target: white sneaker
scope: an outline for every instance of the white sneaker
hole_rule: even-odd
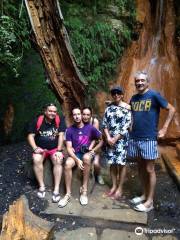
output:
[[[145,207],[142,203],[134,207],[135,210],[141,212],[146,212],[146,213],[154,209],[153,202],[149,207]]]
[[[83,186],[81,187],[80,188],[80,199],[79,200],[81,205],[87,205],[88,203],[87,190],[84,190]]]
[[[80,204],[83,205],[87,205],[88,203],[88,199],[87,195],[85,195],[81,194],[80,197],[79,201],[80,199]]]
[[[71,195],[67,194],[64,196],[65,197],[61,199],[58,204],[58,207],[62,208],[66,206],[70,200]]]
[[[129,201],[131,202],[131,203],[136,205],[137,204],[138,204],[144,201],[145,200],[145,196],[140,196],[142,197],[135,197]]]
[[[99,175],[98,174],[97,179],[98,184],[102,185],[106,184],[105,183],[101,175]]]

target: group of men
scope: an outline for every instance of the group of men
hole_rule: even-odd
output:
[[[29,126],[28,133],[28,141],[33,150],[33,163],[35,175],[39,185],[37,196],[44,199],[46,192],[45,185],[43,179],[43,163],[45,158],[49,157],[53,164],[54,188],[52,196],[52,202],[58,202],[58,207],[65,207],[71,198],[72,170],[76,164],[82,171],[83,175],[82,185],[80,188],[80,202],[83,206],[88,204],[88,183],[91,165],[94,159],[96,167],[96,177],[100,183],[104,184],[100,174],[99,159],[99,150],[105,144],[107,161],[110,165],[110,170],[113,186],[107,195],[116,199],[122,195],[122,187],[125,177],[125,167],[127,158],[136,158],[138,164],[139,174],[143,187],[143,192],[141,196],[135,197],[131,200],[135,210],[144,212],[148,212],[153,209],[153,201],[156,182],[156,176],[154,167],[155,161],[158,157],[157,141],[157,137],[163,137],[166,133],[168,127],[174,115],[175,111],[174,107],[169,103],[156,91],[149,89],[149,80],[146,72],[137,72],[135,76],[135,86],[138,93],[131,98],[129,105],[122,101],[124,92],[120,86],[111,89],[111,93],[113,101],[107,108],[103,119],[102,130],[102,134],[99,130],[99,124],[97,120],[92,119],[92,110],[87,107],[82,110],[78,107],[72,109],[72,115],[74,124],[66,129],[65,123],[63,117],[57,118],[57,107],[53,104],[48,104],[44,110],[44,115],[38,118]],[[168,114],[162,129],[158,132],[158,124],[160,108],[164,108],[168,110]],[[59,187],[63,169],[64,169],[66,192],[65,196],[61,198],[59,192]],[[64,160],[63,149],[64,138],[65,140],[68,157]],[[117,181],[117,173],[120,180]]]

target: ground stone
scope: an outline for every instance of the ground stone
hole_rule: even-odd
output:
[[[128,240],[132,239],[133,240],[137,240],[142,239],[140,240],[145,240],[149,239],[144,235],[137,236],[134,232],[130,232],[126,231],[106,229],[106,230],[103,231],[101,238],[101,240]]]
[[[58,208],[56,204],[51,203],[51,200],[49,200],[49,204],[45,212],[49,214],[58,214],[68,216],[74,216],[87,218],[91,218],[103,220],[107,220],[124,222],[133,223],[147,224],[147,214],[145,213],[138,212],[132,209],[128,203],[128,200],[115,201],[105,196],[104,194],[106,187],[98,186],[96,185],[93,190],[93,191],[89,196],[89,202],[87,206],[81,206],[79,202],[79,198],[76,198],[72,197],[71,200],[66,207],[62,208]]]
[[[71,239],[76,240],[97,240],[96,229],[94,228],[81,228],[74,230],[70,231],[60,232],[55,233],[55,240],[73,240]]]
[[[167,236],[154,236],[153,235],[152,240],[178,240],[178,238],[174,236],[170,235],[165,235]]]

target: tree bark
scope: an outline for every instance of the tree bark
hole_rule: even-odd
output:
[[[28,201],[24,195],[15,202],[9,207],[9,211],[4,214],[3,217],[2,229],[1,231],[0,240],[26,240],[52,240],[54,235],[54,223],[49,222],[43,219],[42,219],[35,215],[29,210]]]
[[[85,99],[85,89],[86,83],[83,79],[77,67],[75,59],[70,43],[67,32],[63,24],[63,19],[61,11],[58,0],[25,0],[25,2],[29,17],[37,45],[39,51],[41,56],[44,63],[45,68],[53,90],[58,98],[67,121],[67,123],[71,123],[71,111],[74,106],[78,106],[83,107]]]

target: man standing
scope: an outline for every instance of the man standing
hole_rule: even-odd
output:
[[[36,195],[40,198],[45,198],[45,186],[43,178],[43,163],[45,158],[49,157],[53,164],[54,185],[54,189],[52,197],[52,202],[56,202],[60,201],[59,188],[62,172],[62,168],[63,156],[62,149],[64,136],[65,126],[64,117],[58,118],[56,105],[52,103],[46,105],[44,111],[44,115],[40,116],[29,126],[28,133],[28,142],[33,150],[33,162],[34,166],[33,167],[35,174],[37,180],[39,185],[39,189]]]
[[[72,112],[74,124],[66,130],[66,143],[67,149],[69,156],[65,163],[65,178],[66,190],[66,194],[63,199],[58,202],[59,207],[65,207],[69,201],[71,196],[72,169],[76,165],[82,170],[83,176],[83,183],[80,189],[80,201],[81,205],[88,205],[88,199],[87,195],[89,175],[91,165],[91,161],[93,157],[96,152],[102,145],[102,140],[100,140],[98,144],[90,151],[89,148],[90,145],[93,140],[99,140],[101,137],[101,132],[94,127],[90,124],[84,124],[82,120],[82,114],[80,108],[73,108]]]
[[[138,159],[138,164],[139,176],[141,180],[143,187],[143,193],[140,197],[136,197],[131,200],[131,203],[135,204],[134,209],[138,211],[144,212],[148,212],[153,209],[153,201],[156,182],[155,166],[155,161],[158,157],[157,141],[157,137],[161,138],[165,136],[169,125],[173,117],[175,112],[175,108],[162,97],[159,93],[154,90],[149,89],[149,81],[146,72],[137,72],[135,76],[135,85],[138,93],[132,97],[130,103],[132,111],[133,123],[132,130],[130,134],[129,149],[128,153],[129,157]],[[162,128],[158,133],[158,124],[159,118],[160,108],[164,108],[168,110],[168,115]]]

